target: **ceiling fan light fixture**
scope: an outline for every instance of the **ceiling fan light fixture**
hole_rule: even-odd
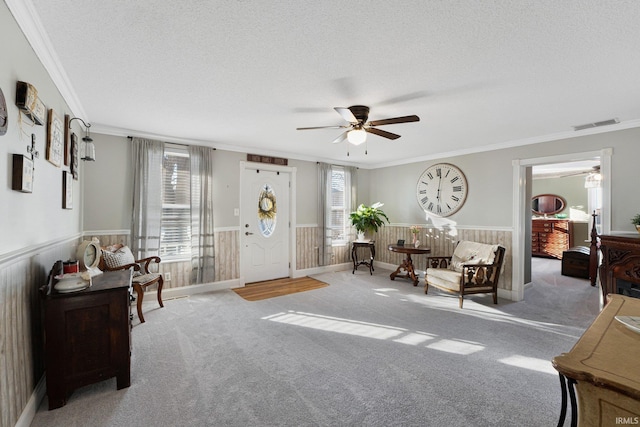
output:
[[[347,135],[347,138],[350,143],[356,146],[360,145],[366,141],[366,131],[363,129],[354,129],[350,131],[349,131]]]
[[[597,188],[601,187],[602,177],[602,175],[598,172],[594,172],[589,174],[585,177],[585,185],[584,183],[585,188]]]

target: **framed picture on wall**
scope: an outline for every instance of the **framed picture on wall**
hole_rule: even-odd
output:
[[[64,133],[63,131],[64,139],[64,165],[69,167],[71,159],[71,152],[70,135],[71,131],[69,127],[70,117],[69,115],[65,114],[64,119]]]
[[[63,181],[62,186],[63,190],[62,201],[62,209],[73,209],[73,177],[71,173],[63,170]]]
[[[47,133],[47,140],[46,159],[51,163],[57,167],[60,167],[63,161],[64,141],[64,134],[63,123],[55,113],[53,109],[49,110]]]
[[[78,163],[79,159],[78,152],[78,141],[77,137],[75,133],[71,133],[70,140],[70,170],[73,176],[73,180],[78,180],[79,173],[78,172]]]
[[[18,191],[26,193],[31,193],[33,189],[33,161],[24,155],[18,154],[13,154],[13,162],[12,189]]]

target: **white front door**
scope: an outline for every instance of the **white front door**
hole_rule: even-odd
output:
[[[290,230],[289,205],[290,173],[270,170],[245,168],[242,172],[241,201],[241,228],[240,232],[241,252],[241,268],[245,283],[249,283],[285,277],[289,277],[289,236]]]

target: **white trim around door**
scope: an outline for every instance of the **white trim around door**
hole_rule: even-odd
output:
[[[530,208],[530,200],[526,199],[527,187],[531,185],[527,180],[527,168],[537,165],[560,163],[575,161],[599,159],[603,181],[603,195],[601,215],[602,234],[609,234],[611,227],[611,159],[613,152],[613,148],[606,148],[599,151],[595,151],[526,159],[516,159],[512,161],[513,171],[513,219],[514,231],[512,235],[513,260],[512,277],[512,300],[517,301],[524,299],[525,275],[525,246],[530,240],[525,237],[527,212]]]
[[[294,271],[296,263],[296,182],[297,167],[282,166],[243,161],[240,161],[240,183],[239,188],[242,193],[244,181],[244,173],[248,170],[258,170],[269,171],[290,174],[289,199],[289,247],[288,260],[289,264],[288,271],[289,277],[294,277]],[[246,267],[243,262],[242,249],[243,251],[243,241],[242,228],[239,222],[240,232],[239,264],[240,272],[240,287],[245,285]],[[240,194],[240,210],[239,221],[243,218],[243,209],[248,209],[248,207],[242,205],[242,194]]]

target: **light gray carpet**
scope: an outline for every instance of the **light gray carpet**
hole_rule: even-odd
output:
[[[430,289],[429,296],[406,280],[389,281],[389,271],[378,268],[372,277],[366,272],[339,272],[316,275],[330,287],[251,303],[229,290],[166,301],[164,310],[152,304],[145,305],[146,324],[133,327],[132,385],[117,392],[114,378],[75,391],[65,407],[48,412],[45,397],[35,417],[32,426],[442,426],[555,426],[560,409],[560,382],[549,360],[570,349],[598,312],[598,288],[591,288],[588,281],[559,276],[560,262],[534,259],[535,285],[526,290],[525,301],[516,303],[504,300],[493,306],[490,294],[467,297],[461,311],[456,297]]]

